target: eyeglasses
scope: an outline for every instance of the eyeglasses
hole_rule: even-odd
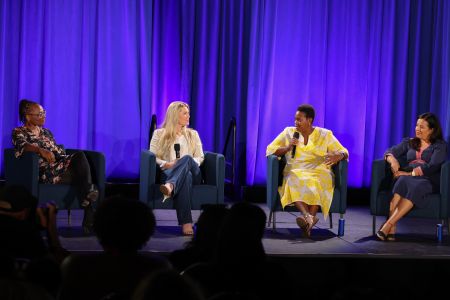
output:
[[[46,110],[42,111],[36,114],[28,114],[26,115],[38,116],[40,118],[44,117],[45,115],[46,117],[46,111],[44,111]]]

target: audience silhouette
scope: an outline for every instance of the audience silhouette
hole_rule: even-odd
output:
[[[139,281],[146,276],[156,271],[170,269],[170,265],[167,260],[157,256],[138,252],[147,242],[154,233],[155,225],[155,218],[151,209],[143,203],[118,196],[104,200],[99,206],[94,217],[93,229],[104,251],[98,254],[71,256],[62,264],[63,282],[59,299],[129,299]]]
[[[194,263],[205,262],[209,262],[213,257],[217,242],[219,233],[222,223],[228,212],[228,208],[224,205],[212,205],[204,205],[202,213],[200,215],[196,224],[196,231],[194,236],[190,242],[188,242],[185,248],[172,252],[169,259],[176,270],[182,271]]]
[[[206,297],[229,297],[238,299],[244,295],[248,299],[291,299],[293,294],[291,288],[291,280],[286,271],[279,265],[269,260],[265,253],[262,242],[265,226],[266,216],[263,210],[257,206],[244,202],[233,204],[220,229],[214,256],[210,263],[197,263],[189,267],[182,274],[191,277],[199,283],[204,292]]]

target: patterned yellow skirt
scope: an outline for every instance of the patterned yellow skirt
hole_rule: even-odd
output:
[[[325,219],[327,218],[333,197],[334,185],[334,175],[330,169],[326,168],[316,168],[314,169],[295,169],[285,170],[283,181],[283,185],[279,189],[282,207],[290,205],[294,205],[294,202],[300,201],[310,205],[320,205],[323,214]]]

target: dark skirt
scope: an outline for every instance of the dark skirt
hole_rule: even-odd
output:
[[[425,196],[432,193],[433,189],[432,185],[429,179],[422,177],[404,176],[400,176],[396,181],[393,188],[393,194],[397,193],[402,197],[412,201],[414,205],[420,208],[424,207],[429,203],[425,200]]]

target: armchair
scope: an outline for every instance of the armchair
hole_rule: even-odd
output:
[[[225,173],[224,156],[220,154],[209,152],[205,152],[205,158],[201,168],[203,184],[193,186],[193,192],[191,208],[195,210],[199,210],[203,204],[220,204],[224,203],[224,179]],[[140,186],[139,199],[154,209],[173,209],[173,199],[169,199],[162,203],[163,196],[159,189],[160,182],[159,175],[161,171],[156,163],[156,156],[148,150],[141,151],[140,166]]]
[[[79,205],[77,190],[74,186],[66,184],[45,184],[39,182],[39,177],[38,154],[30,152],[24,152],[22,156],[18,158],[14,156],[14,149],[4,149],[5,176],[6,184],[10,184],[21,185],[25,187],[38,199],[38,203],[42,204],[49,201],[54,201],[60,209],[67,209],[70,223],[70,209],[82,208]],[[98,201],[102,201],[105,194],[105,159],[103,154],[99,152],[93,151],[82,150],[85,154],[90,165],[93,183],[97,185],[99,192],[99,196]],[[67,149],[65,153],[71,154],[81,150],[73,149]]]
[[[330,228],[333,228],[332,217],[332,213],[339,213],[340,215],[338,233],[339,237],[344,235],[344,228],[345,224],[344,217],[347,205],[347,176],[348,162],[344,160],[333,166],[333,171],[335,175],[335,185],[333,197],[329,213],[330,224]],[[283,211],[280,200],[280,197],[278,191],[278,187],[281,182],[282,170],[284,167],[276,155],[269,155],[267,158],[267,205],[270,210],[268,222],[269,227],[271,222],[274,230],[276,229],[276,211]],[[292,207],[285,207],[285,211],[297,211]]]
[[[372,229],[374,236],[376,229],[376,216],[389,216],[389,204],[392,197],[392,186],[393,180],[389,165],[383,160],[375,160],[372,165],[372,177],[370,199],[370,208],[373,219]],[[439,224],[437,233],[438,241],[442,235],[442,225],[446,218],[449,222],[450,211],[450,193],[449,189],[450,181],[450,161],[446,161],[441,167],[440,186],[440,190],[439,194],[433,194],[426,196],[429,203],[427,207],[421,208],[414,207],[406,216],[422,218],[437,219]],[[405,164],[405,159],[398,159],[401,165]],[[450,223],[449,225],[449,233],[450,231]]]

